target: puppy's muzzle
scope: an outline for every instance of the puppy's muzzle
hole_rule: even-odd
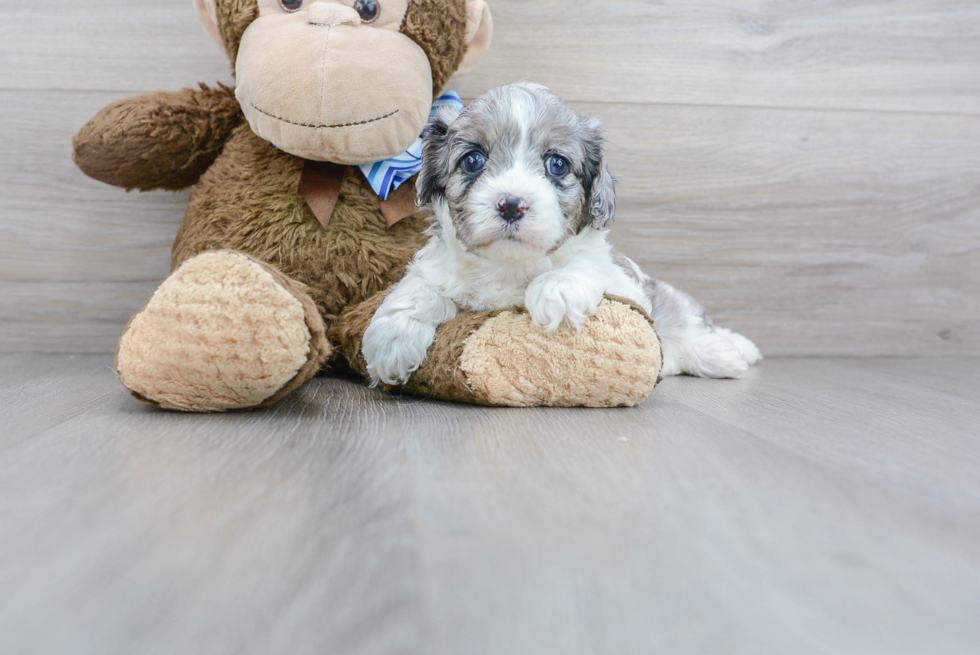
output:
[[[528,208],[528,203],[523,199],[512,196],[503,196],[498,199],[496,209],[500,217],[509,224],[515,223],[524,218]]]

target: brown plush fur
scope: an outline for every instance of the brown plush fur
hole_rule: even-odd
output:
[[[234,70],[234,66],[238,55],[238,51],[242,36],[249,25],[258,17],[259,9],[256,0],[220,0],[216,3],[218,28]]]
[[[432,70],[434,95],[437,96],[451,76],[456,71],[466,52],[466,0],[410,0],[401,31],[415,41],[426,53]]]
[[[74,161],[90,177],[122,188],[147,190],[156,189],[179,190],[196,183],[217,157],[233,128],[242,122],[243,116],[233,90],[221,85],[214,90],[202,84],[199,89],[189,89],[176,93],[153,93],[113,103],[104,109],[74,137]]]
[[[326,229],[321,225],[297,191],[304,161],[281,151],[254,135],[246,124],[236,129],[221,155],[192,194],[189,208],[173,249],[173,268],[202,251],[230,247],[272,264],[288,276],[306,285],[329,329],[336,325],[343,310],[378,293],[402,277],[408,262],[425,241],[422,231],[427,223],[422,215],[411,216],[388,230],[377,198],[357,168],[349,168],[335,211]]]

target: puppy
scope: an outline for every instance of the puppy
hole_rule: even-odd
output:
[[[606,293],[630,299],[651,314],[663,345],[663,376],[685,374],[716,378],[737,377],[762,358],[756,346],[745,337],[712,325],[703,308],[691,297],[643,273],[635,263],[610,247],[607,229],[615,214],[615,182],[604,161],[605,134],[598,120],[581,118],[547,88],[523,82],[494,89],[473,102],[464,112],[445,107],[429,122],[417,186],[419,205],[434,214],[427,245],[417,253],[404,278],[392,288],[364,334],[363,351],[373,383],[404,384],[424,362],[439,325],[454,318],[460,310],[484,311],[524,305],[534,323],[549,332],[565,324],[577,330],[592,316]]]

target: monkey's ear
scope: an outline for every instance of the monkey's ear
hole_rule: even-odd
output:
[[[493,20],[489,8],[484,0],[472,0],[467,3],[467,14],[466,37],[468,47],[465,55],[457,70],[457,74],[464,74],[473,69],[489,48],[492,39],[493,27]]]
[[[425,208],[430,206],[435,196],[443,193],[445,189],[446,177],[448,173],[450,149],[449,144],[449,127],[461,113],[459,109],[451,106],[444,106],[438,110],[428,123],[423,134],[424,143],[422,155],[421,169],[416,184],[418,207]]]
[[[606,141],[604,129],[598,119],[593,118],[588,120],[587,125],[589,136],[586,141],[587,159],[585,167],[585,187],[588,194],[586,212],[590,225],[597,229],[606,229],[613,220],[616,212],[616,180],[610,172],[606,162],[605,149]]]
[[[217,23],[217,17],[216,0],[193,0],[196,11],[206,31],[223,52],[225,48]]]

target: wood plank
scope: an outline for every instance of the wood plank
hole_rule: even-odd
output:
[[[610,133],[610,162],[621,183],[614,242],[650,272],[697,296],[720,322],[743,331],[771,355],[947,355],[980,353],[980,119],[970,117],[732,108],[576,104],[580,111],[601,116]],[[169,268],[169,250],[186,205],[186,194],[128,194],[86,179],[70,161],[70,136],[93,112],[122,94],[114,93],[0,92],[0,121],[11,134],[0,161],[0,349],[86,352],[111,351],[127,318],[142,306]]]
[[[762,3],[743,0],[714,0],[697,4],[629,0],[616,3],[568,0],[544,3],[494,0],[495,38],[491,53],[472,76],[458,81],[460,90],[471,96],[502,83],[528,78],[550,86],[568,99],[585,102],[639,102],[980,113],[980,6],[960,0],[855,1],[821,0],[805,3]],[[4,7],[0,24],[0,57],[8,64],[0,74],[0,88],[150,91],[180,88],[201,81],[228,80],[228,63],[199,28],[189,0],[48,0],[43,8],[14,4]]]
[[[118,387],[113,397],[109,356],[0,355],[0,420],[21,410],[40,418],[39,406],[60,418],[36,428],[22,422],[0,453],[0,581],[0,652],[115,654],[143,651],[230,653],[510,653],[516,655],[752,653],[971,654],[980,635],[980,471],[980,399],[974,393],[978,360],[770,360],[741,382],[669,378],[645,404],[629,410],[517,410],[482,408],[394,397],[342,380],[319,378],[275,409],[224,416],[177,415],[144,407]]]
[[[168,252],[186,209],[187,193],[154,192],[147,194],[125,192],[87,178],[72,163],[72,137],[101,107],[128,95],[124,93],[28,92],[0,92],[7,148],[0,152],[0,229],[4,237],[0,242],[5,281],[75,281],[91,279],[122,281],[157,279],[166,273],[169,262]],[[65,253],[87,255],[85,270],[80,270]]]
[[[785,361],[753,371],[738,385],[696,384],[693,379],[679,378],[670,390],[672,398],[704,414],[758,436],[820,466],[863,478],[880,488],[939,509],[972,511],[980,506],[980,449],[976,413],[980,400],[974,357],[963,362],[970,365],[958,367],[942,359],[853,359],[806,358]],[[936,387],[940,381],[955,382],[956,391],[950,392]]]
[[[400,435],[386,429],[374,392],[349,384],[314,385],[268,412],[206,417],[159,413],[133,400],[117,384],[111,401],[92,406],[73,369],[48,380],[42,398],[63,416],[85,409],[70,420],[46,428],[0,452],[0,575],[5,593],[0,598],[0,652],[103,654],[143,652],[176,653],[418,653],[421,637],[410,487]],[[93,376],[112,383],[107,357],[85,358]],[[337,411],[355,401],[361,413]]]
[[[465,93],[477,94],[490,87],[526,78],[547,85],[569,100],[622,103],[629,102],[811,108],[898,110],[967,113],[980,113],[980,6],[953,0],[916,0],[904,2],[819,0],[805,3],[753,2],[745,0],[714,0],[697,4],[648,1],[531,3],[503,0],[491,5],[499,25],[494,48],[471,79],[458,84]]]
[[[920,398],[915,387],[892,384],[885,375],[868,372],[860,384],[829,384],[852,379],[852,361],[770,360],[743,382],[668,379],[641,408],[619,412],[565,411],[493,412],[460,423],[458,429],[474,436],[464,443],[419,436],[414,443],[422,567],[428,580],[428,626],[439,652],[496,653],[871,653],[968,652],[980,634],[975,618],[980,608],[980,502],[976,432],[980,403],[937,394]],[[974,379],[924,360],[897,360],[911,379],[947,377],[960,387]]]
[[[4,282],[0,288],[0,352],[36,352],[63,353],[114,352],[124,327],[130,318],[148,302],[155,288],[165,276],[167,267],[163,266],[159,279],[131,282],[101,282],[93,280],[78,282]]]
[[[666,381],[663,395],[624,415],[560,412],[531,416],[488,416],[474,426],[474,442],[450,448],[434,439],[418,439],[419,544],[427,589],[429,627],[439,652],[496,653],[802,653],[853,652],[868,653],[967,652],[978,635],[977,546],[980,541],[975,498],[968,511],[947,513],[921,507],[879,489],[870,465],[854,476],[820,465],[676,402],[675,381]],[[805,378],[794,391],[805,396]]]
[[[72,355],[39,356],[32,354],[0,354],[0,427],[0,452],[40,433],[69,421],[89,411],[107,404],[117,405],[120,399],[120,384],[113,374],[111,358],[104,356],[96,358]]]
[[[126,93],[29,92],[0,92],[0,116],[9,120],[4,127],[7,146],[0,155],[0,349],[17,351],[80,352],[113,352],[123,325],[142,306],[169,271],[171,245],[186,209],[187,193],[127,193],[86,178],[71,161],[71,136],[99,109]]]
[[[878,379],[884,378],[891,381],[892,385],[904,385],[910,389],[912,393],[919,393],[920,390],[933,391],[974,401],[980,396],[980,369],[975,358],[930,358],[931,368],[917,368],[914,377],[907,368],[907,360],[900,358],[879,358],[853,360],[847,364],[850,375],[862,375]]]
[[[180,89],[200,82],[231,81],[230,67],[227,57],[206,34],[198,20],[191,0],[48,0],[43,8],[8,2],[0,11],[0,57],[8,64],[0,75],[0,89],[23,89],[113,91],[128,93]]]
[[[596,102],[632,102],[809,108],[904,110],[977,114],[980,110],[980,6],[956,0],[914,0],[897,3],[880,0],[788,2],[755,2],[747,0],[713,0],[696,4],[647,0],[529,3],[518,0],[497,0],[491,4],[498,25],[493,49],[471,78],[458,84],[465,93],[477,94],[490,87],[523,79],[541,82],[569,100]]]
[[[980,354],[980,123],[974,118],[852,112],[813,112],[735,108],[667,108],[629,105],[613,107],[583,106],[583,110],[600,115],[610,131],[613,171],[621,177],[619,218],[612,239],[646,269],[696,296],[720,322],[744,330],[771,355],[939,355],[952,352]]]

